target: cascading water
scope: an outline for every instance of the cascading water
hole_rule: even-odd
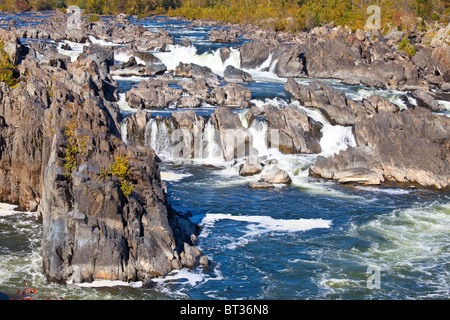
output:
[[[172,159],[172,142],[170,138],[170,132],[172,128],[170,127],[172,123],[167,121],[164,119],[160,120],[153,118],[146,124],[145,137],[145,146],[152,148],[161,159]]]
[[[192,63],[207,67],[220,76],[223,76],[224,69],[229,65],[239,68],[240,66],[240,57],[238,49],[230,48],[230,55],[228,59],[223,62],[221,56],[220,49],[210,52],[206,52],[202,54],[199,54],[196,48],[192,46],[171,45],[167,47],[169,52],[157,52],[153,54],[162,61],[166,66],[168,70],[174,70],[180,63]]]
[[[247,183],[259,177],[240,177],[237,170],[242,160],[225,162],[218,132],[209,118],[205,118],[205,127],[201,136],[201,158],[183,162],[172,153],[178,141],[171,138],[175,127],[170,117],[153,118],[146,124],[145,145],[154,149],[163,161],[160,165],[162,179],[167,181],[170,201],[175,210],[192,213],[191,219],[202,227],[198,245],[210,260],[210,269],[181,270],[163,279],[158,277],[151,288],[144,288],[141,283],[95,281],[91,284],[75,285],[49,284],[42,273],[41,228],[37,218],[31,214],[17,212],[13,206],[0,205],[0,291],[14,295],[24,278],[44,296],[58,295],[70,299],[140,300],[147,299],[425,299],[449,299],[448,263],[450,200],[448,193],[395,187],[350,187],[308,177],[308,168],[315,163],[316,154],[287,155],[267,145],[267,122],[257,117],[249,126],[243,110],[239,115],[243,126],[252,136],[251,145],[260,157],[277,160],[277,166],[287,171],[292,179],[291,185],[267,190],[250,190]],[[221,75],[227,65],[240,66],[239,49],[231,48],[230,58],[223,63],[218,50],[214,49],[200,55],[196,48],[174,45],[171,52],[154,53],[172,70],[181,62],[204,65]],[[256,81],[250,87],[261,94],[251,103],[260,108],[267,104],[282,108],[289,105],[282,93],[284,81],[272,73],[277,62],[270,58],[257,70],[248,70]],[[305,111],[310,118],[322,125],[321,155],[328,156],[355,144],[351,128],[331,125],[318,109],[305,108],[293,100],[291,104]],[[330,84],[345,92],[349,98],[359,100],[372,94],[380,94],[399,104],[402,92],[347,86],[329,79]],[[194,36],[204,41],[210,28],[189,29],[186,22],[171,21],[167,28],[177,29],[178,37]],[[381,289],[368,290],[368,266],[377,266],[381,271]],[[129,107],[122,92],[119,105],[123,116],[138,111]],[[70,43],[74,51],[59,50],[75,59],[82,52],[83,46]],[[138,21],[145,26],[156,30],[165,26],[148,19]],[[121,125],[123,138],[127,139],[127,119]],[[315,79],[296,79],[304,86]],[[117,55],[115,60],[126,61],[130,57]],[[166,115],[177,110],[160,110]],[[266,94],[270,90],[277,98]],[[123,290],[119,286],[130,286]]]

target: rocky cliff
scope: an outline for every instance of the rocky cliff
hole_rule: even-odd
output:
[[[115,102],[116,85],[104,71],[108,66],[88,55],[72,62],[56,56],[51,59],[36,59],[36,50],[23,46],[7,32],[1,32],[2,39],[16,50],[10,52],[17,56],[18,84],[12,88],[0,82],[0,201],[15,203],[29,210],[36,211],[42,219],[43,227],[42,251],[44,271],[50,281],[65,282],[87,282],[97,279],[132,281],[142,280],[147,281],[154,277],[167,275],[170,271],[184,267],[195,267],[202,253],[194,247],[198,226],[190,222],[186,216],[172,209],[159,173],[158,159],[153,150],[143,147],[132,147],[123,143],[118,124],[120,120],[118,106]],[[105,53],[94,57],[109,56]]]

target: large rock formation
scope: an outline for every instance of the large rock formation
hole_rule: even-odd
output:
[[[297,107],[291,106],[284,108],[278,108],[271,105],[267,105],[263,107],[262,113],[265,114],[268,127],[268,146],[277,148],[282,152],[288,154],[317,154],[321,152],[321,149],[318,137],[314,137],[311,132],[313,131],[307,115]]]
[[[110,79],[101,71],[104,66],[101,61],[91,60],[89,56],[69,64],[66,69],[41,63],[22,54],[18,68],[22,76],[18,86],[12,88],[0,83],[0,142],[0,200],[15,203],[27,209],[35,211],[42,217],[43,229],[42,250],[44,271],[50,281],[65,282],[83,282],[101,279],[130,281],[149,280],[154,277],[167,275],[171,270],[195,266],[201,254],[192,241],[199,228],[171,207],[159,174],[158,160],[153,150],[140,146],[135,147],[123,143],[119,127],[119,106],[108,99],[108,95],[104,85]]]
[[[450,151],[449,147],[450,127],[450,119],[441,115],[437,115],[424,108],[411,106],[406,110],[401,110],[386,99],[379,96],[373,95],[361,101],[354,101],[346,98],[344,93],[334,89],[325,83],[316,81],[305,87],[297,84],[293,79],[286,83],[286,90],[290,92],[293,98],[299,100],[307,107],[320,109],[332,123],[350,126],[354,126],[354,132],[357,145],[328,158],[319,156],[315,164],[310,170],[312,175],[336,180],[342,183],[379,184],[385,181],[407,182],[419,184],[423,186],[444,189],[449,188],[450,176]],[[427,96],[418,96],[425,100]]]

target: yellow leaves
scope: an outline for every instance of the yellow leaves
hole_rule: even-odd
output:
[[[65,175],[68,179],[72,176],[72,172],[76,169],[78,157],[81,155],[87,156],[87,141],[88,137],[85,135],[76,135],[76,131],[77,125],[75,120],[74,120],[65,125],[65,134],[68,140],[68,146],[66,147],[65,166],[65,171],[66,171]]]
[[[15,80],[14,73],[15,67],[10,58],[8,54],[5,52],[4,47],[4,42],[0,40],[0,81],[6,83],[8,86],[13,87],[16,85],[16,78]]]
[[[105,180],[110,176],[119,178],[120,183],[120,188],[126,198],[131,194],[133,190],[133,186],[129,180],[130,166],[128,157],[123,155],[119,155],[114,158],[114,162],[110,164],[107,168],[102,169],[100,177]]]

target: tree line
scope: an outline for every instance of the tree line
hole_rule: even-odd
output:
[[[77,5],[87,13],[96,14],[113,14],[124,13],[142,16],[153,14],[163,14],[171,16],[183,16],[190,19],[209,19],[235,23],[248,23],[281,31],[291,31],[308,29],[326,24],[341,25],[346,25],[354,29],[363,28],[368,17],[367,8],[372,4],[380,7],[382,27],[413,28],[420,28],[425,26],[427,22],[433,22],[450,23],[450,1],[446,0],[0,0],[0,10],[17,12],[63,9],[71,5]]]

